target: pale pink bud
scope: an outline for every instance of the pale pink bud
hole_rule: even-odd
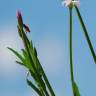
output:
[[[16,18],[17,16],[19,26],[22,26],[23,28],[23,22],[21,12],[17,10],[16,13]]]

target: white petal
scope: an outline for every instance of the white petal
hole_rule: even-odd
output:
[[[80,4],[81,3],[77,0],[76,0],[72,2],[73,4],[74,5],[79,6]]]
[[[62,5],[66,7],[70,5],[71,4],[78,6],[79,6],[80,2],[79,4],[79,0],[73,0],[75,1],[71,0],[63,0],[62,3]]]

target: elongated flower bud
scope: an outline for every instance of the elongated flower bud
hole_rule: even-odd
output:
[[[23,28],[24,28],[26,32],[30,32],[30,30],[28,26],[24,24],[23,23]]]
[[[22,29],[23,27],[23,23],[22,16],[20,11],[16,11],[17,21],[18,19],[18,24]]]

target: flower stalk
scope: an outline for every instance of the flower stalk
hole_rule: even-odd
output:
[[[69,22],[69,49],[70,63],[70,75],[72,87],[73,94],[74,94],[74,90],[73,85],[74,81],[73,68],[73,63],[72,50],[72,7],[69,7],[69,19],[70,17]]]
[[[72,50],[73,50],[72,45],[73,45],[72,42],[72,10],[73,6],[69,6],[69,49],[70,63],[70,76],[72,88],[73,96],[80,96],[79,90],[76,83],[75,83],[73,69],[73,58],[72,53],[73,55]]]
[[[94,60],[94,61],[96,65],[96,57],[95,52],[90,39],[86,28],[84,22],[82,18],[79,10],[77,6],[75,6],[76,12],[79,20],[84,33],[86,39],[89,47]]]

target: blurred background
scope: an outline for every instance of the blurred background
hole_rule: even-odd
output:
[[[29,38],[33,40],[34,46],[37,46],[36,47],[38,54],[39,59],[45,71],[54,90],[56,94],[56,96],[72,96],[72,92],[70,80],[69,67],[69,36],[68,37],[69,31],[69,10],[61,5],[61,2],[58,0],[0,0],[0,96],[36,96],[35,92],[26,84],[26,76],[27,70],[21,66],[15,63],[16,57],[5,47],[11,47],[19,51],[23,48],[22,42],[18,35],[17,31],[17,27],[16,14],[15,16],[16,10],[20,10],[23,16],[24,21],[30,28],[31,32],[32,33],[28,34]],[[84,35],[74,9],[73,10],[73,57],[74,71],[74,75],[75,79],[80,91],[81,95],[82,96],[95,96],[96,94],[96,65],[95,65],[93,60]],[[79,8],[85,23],[88,30],[88,34],[90,35],[90,38],[94,47],[96,53],[96,14],[95,9],[96,1],[90,0],[88,1],[84,0],[80,0],[80,4]]]

